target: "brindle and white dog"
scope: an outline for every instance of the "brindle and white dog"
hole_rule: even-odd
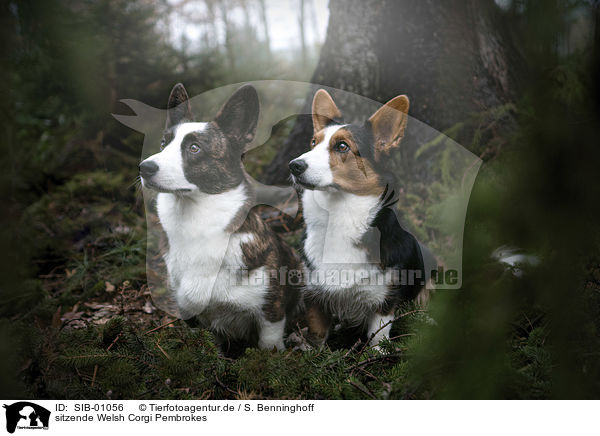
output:
[[[168,115],[160,152],[149,157],[139,165],[143,186],[158,191],[157,202],[158,216],[167,236],[169,247],[165,258],[169,279],[181,316],[185,319],[195,319],[200,325],[213,331],[222,346],[231,341],[269,349],[284,349],[284,332],[298,304],[299,290],[282,276],[286,270],[299,270],[300,263],[291,250],[259,217],[252,207],[255,203],[253,190],[243,167],[241,157],[246,146],[253,140],[259,116],[259,99],[253,86],[244,86],[237,90],[223,106],[212,122],[195,122],[188,96],[183,85],[177,84],[171,92],[168,103]]]

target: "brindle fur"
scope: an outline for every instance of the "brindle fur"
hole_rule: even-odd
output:
[[[299,284],[290,283],[280,276],[280,268],[287,270],[300,270],[302,264],[289,247],[258,217],[254,192],[243,167],[242,158],[245,146],[253,139],[259,112],[258,97],[254,88],[246,86],[239,89],[225,104],[213,121],[207,123],[201,131],[192,131],[183,137],[181,144],[183,171],[188,182],[197,186],[200,192],[212,195],[223,194],[243,187],[244,199],[241,206],[226,225],[224,231],[232,236],[243,236],[240,246],[244,271],[237,272],[241,280],[243,272],[249,273],[262,268],[271,274],[262,309],[262,317],[271,324],[285,319],[289,332],[299,301]],[[260,316],[228,303],[218,302],[210,305],[201,313],[197,313],[185,321],[194,326],[210,327],[213,319],[220,319],[219,327],[215,327],[213,332],[226,353],[233,354],[241,350],[238,346],[254,346],[258,345]],[[169,98],[167,124],[163,134],[163,142],[168,145],[174,139],[178,126],[187,122],[193,122],[194,118],[187,93],[182,85],[178,84],[173,89]],[[191,143],[197,145],[201,151],[194,153],[189,151]],[[185,315],[185,308],[180,308],[181,313]]]

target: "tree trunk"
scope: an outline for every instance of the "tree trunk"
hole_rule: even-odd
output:
[[[271,47],[270,39],[269,28],[266,11],[266,8],[264,0],[259,0],[260,14],[261,23],[263,27],[263,31],[265,40],[265,44],[268,52],[270,53],[270,45]]]
[[[398,94],[407,94],[411,102],[410,115],[442,131],[464,120],[471,114],[511,101],[514,96],[516,80],[521,71],[519,55],[512,44],[499,10],[492,0],[449,0],[442,2],[431,0],[330,0],[330,15],[327,33],[318,64],[312,78],[312,83],[333,87],[365,96],[383,103]],[[311,116],[299,116],[285,144],[263,174],[264,182],[269,184],[284,183],[289,175],[287,162],[307,150],[312,132]],[[319,86],[314,86],[307,98],[304,111],[309,114],[313,93]],[[344,100],[339,105],[343,112]]]
[[[232,31],[230,22],[228,14],[228,5],[223,1],[220,2],[221,16],[225,29],[225,45],[228,62],[230,68],[232,72],[236,71],[235,55],[233,51]]]
[[[299,16],[298,21],[299,19],[299,24],[300,36],[301,44],[302,58],[303,65],[305,65],[307,61],[307,52],[305,32],[305,0],[300,0],[299,7],[300,7]]]

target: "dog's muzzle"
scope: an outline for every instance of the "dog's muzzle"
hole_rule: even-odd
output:
[[[147,160],[142,162],[139,166],[140,174],[143,178],[149,178],[156,174],[158,172],[159,168],[158,164],[152,161],[147,161]]]
[[[304,160],[300,159],[295,159],[291,161],[290,160],[289,167],[291,172],[294,176],[298,176],[305,172],[308,166],[308,165]]]

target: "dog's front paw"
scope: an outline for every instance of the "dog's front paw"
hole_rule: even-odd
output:
[[[377,344],[372,346],[369,348],[375,352],[375,353],[383,355],[389,354],[389,351],[387,350],[379,344]]]
[[[306,327],[298,331],[295,331],[289,334],[286,341],[288,348],[290,348],[294,351],[308,351],[314,348],[308,343],[305,337],[308,330]]]
[[[292,349],[294,351],[300,351],[305,352],[310,351],[314,349],[311,345],[306,342],[304,342],[294,346]]]
[[[283,340],[275,342],[267,342],[259,341],[258,346],[258,348],[273,351],[281,351],[285,350],[285,346]]]

